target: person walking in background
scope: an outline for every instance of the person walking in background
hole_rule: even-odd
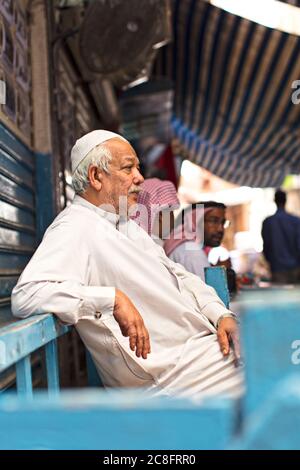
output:
[[[265,219],[262,226],[263,250],[266,259],[270,265],[272,276],[272,281],[278,283],[300,283],[300,218],[290,214],[285,210],[286,200],[286,193],[281,190],[276,190],[274,199],[277,206],[277,210],[275,214]]]

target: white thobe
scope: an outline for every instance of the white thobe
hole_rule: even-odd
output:
[[[59,214],[47,230],[41,243],[20,277],[12,293],[12,311],[15,316],[23,318],[33,314],[52,312],[63,322],[74,325],[93,358],[98,371],[105,386],[140,387],[169,395],[189,395],[197,397],[205,393],[235,393],[241,387],[241,376],[234,366],[232,353],[227,359],[223,358],[217,341],[215,325],[220,316],[228,311],[213,289],[207,286],[196,276],[187,272],[181,265],[174,263],[167,258],[162,248],[155,244],[145,231],[132,221],[120,221],[117,215],[105,211],[91,204],[79,196],[75,196],[73,203]],[[115,288],[124,292],[132,301],[142,316],[150,335],[151,352],[146,359],[137,358],[129,346],[129,339],[123,336],[113,315]]]

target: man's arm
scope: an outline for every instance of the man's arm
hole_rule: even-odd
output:
[[[168,260],[170,269],[182,282],[187,290],[193,294],[200,310],[216,328],[219,319],[222,315],[232,313],[231,311],[227,309],[213,288],[209,286],[197,276],[189,272],[181,265],[170,260]]]
[[[72,325],[83,319],[92,319],[99,320],[108,315],[113,315],[120,327],[123,336],[129,336],[130,348],[136,351],[136,355],[146,358],[150,350],[149,336],[141,316],[125,294],[113,287],[93,286],[86,285],[87,274],[90,267],[89,252],[80,236],[66,226],[62,225],[47,231],[41,244],[26,267],[12,293],[12,313],[19,318],[25,318],[34,314],[53,313],[64,323]]]
[[[265,257],[268,262],[270,261],[270,256],[268,246],[269,232],[268,228],[268,224],[267,220],[265,220],[262,225],[262,229],[261,233],[263,241],[263,252]]]
[[[172,261],[167,258],[169,267],[173,272],[183,283],[186,289],[193,294],[201,312],[216,327],[218,340],[222,354],[226,357],[230,351],[230,341],[233,345],[233,348],[237,363],[238,365],[240,358],[239,334],[236,320],[229,316],[233,313],[227,309],[216,293],[214,289],[206,284],[197,276],[185,270],[185,268],[179,264]]]
[[[80,319],[97,318],[113,314],[115,295],[115,287],[102,287],[86,286],[74,280],[66,281],[27,281],[21,277],[18,283],[14,288],[12,292],[12,311],[13,315],[19,318],[25,318],[34,314],[53,313],[63,322],[69,325],[75,325]]]
[[[296,239],[297,255],[300,265],[300,217],[297,222],[296,231]]]
[[[115,287],[105,287],[87,286],[86,280],[89,272],[89,254],[85,241],[81,233],[74,233],[74,229],[66,223],[62,223],[53,228],[48,229],[40,245],[20,277],[12,292],[12,310],[14,315],[20,318],[24,318],[33,314],[54,313],[66,324],[76,324],[81,318],[94,317],[99,313],[113,315],[115,295]]]

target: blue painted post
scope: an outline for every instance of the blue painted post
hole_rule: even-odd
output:
[[[55,201],[55,191],[52,189],[55,188],[52,164],[53,156],[50,154],[36,152],[36,167],[36,213],[37,235],[38,244],[41,240],[47,227],[51,224],[56,214]]]
[[[47,381],[49,394],[59,394],[59,375],[58,366],[57,345],[57,341],[54,339],[48,343],[45,347],[46,363],[47,377]]]
[[[90,352],[86,349],[86,361],[87,367],[88,383],[90,387],[103,387],[103,385],[98,373]]]
[[[299,318],[300,304],[300,289],[286,290],[277,288],[268,292],[249,292],[242,296],[241,307],[241,335],[246,365],[245,374],[247,392],[243,402],[243,412],[245,417],[257,410],[263,409],[272,398],[273,391],[280,382],[289,376],[296,374],[300,377],[300,354],[299,350],[300,340]]]
[[[219,267],[211,267],[205,268],[205,280],[206,284],[207,284],[215,289],[218,295],[228,309],[229,307],[230,298],[227,281],[226,270],[223,266]]]
[[[30,354],[23,359],[19,360],[16,364],[16,369],[17,389],[19,396],[25,396],[31,399],[33,394],[32,383],[31,365],[30,358]]]
[[[300,428],[300,380],[299,376],[291,374],[279,381],[275,388],[270,392],[268,401],[264,401],[263,406],[257,409],[250,418],[244,420],[241,434],[230,444],[229,449],[242,450],[300,450],[300,436],[298,431]]]

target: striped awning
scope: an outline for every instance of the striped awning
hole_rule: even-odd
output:
[[[184,147],[190,160],[204,167],[218,176],[236,184],[263,187],[280,185],[285,175],[300,172],[300,104],[293,104],[292,95],[296,90],[292,88],[293,81],[300,80],[300,37],[265,27],[220,9],[203,0],[173,0],[174,39],[171,45],[162,49],[160,59],[156,65],[156,74],[166,75],[173,80],[175,89],[174,113],[172,123],[174,132]]]
[[[300,0],[280,0],[281,2],[290,4],[294,6],[300,7]]]

